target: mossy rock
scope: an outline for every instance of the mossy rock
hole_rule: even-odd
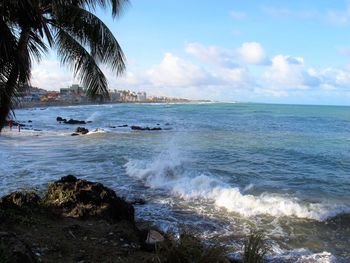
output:
[[[53,183],[49,184],[47,193],[43,200],[44,205],[54,209],[53,210],[67,217],[80,218],[98,218],[105,219],[109,221],[117,221],[126,220],[134,223],[134,210],[133,206],[121,198],[117,196],[115,192],[99,183],[92,182],[85,180],[78,179],[72,175],[68,175]]]
[[[0,207],[3,208],[17,208],[38,206],[41,200],[41,198],[34,192],[14,192],[12,193],[7,195],[1,198],[0,199]]]

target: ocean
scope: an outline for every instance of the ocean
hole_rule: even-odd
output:
[[[35,189],[42,192],[49,182],[69,174],[86,179],[101,182],[128,200],[144,198],[146,205],[136,205],[136,218],[156,223],[163,230],[178,233],[183,227],[198,231],[203,238],[217,240],[225,244],[233,251],[240,251],[244,240],[251,231],[262,230],[268,239],[271,250],[267,257],[272,262],[350,262],[350,107],[329,106],[276,105],[245,103],[199,103],[195,104],[115,104],[24,109],[16,110],[16,119],[26,125],[21,131],[5,129],[0,138],[0,195],[19,189]],[[91,121],[83,127],[90,129],[89,135],[70,136],[77,126],[56,122],[56,116]],[[137,131],[129,129],[131,125],[161,127],[162,131]]]

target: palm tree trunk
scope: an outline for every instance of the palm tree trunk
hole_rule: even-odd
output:
[[[18,84],[19,75],[20,75],[19,68],[29,66],[27,62],[30,58],[26,58],[25,51],[29,42],[30,30],[29,26],[22,29],[17,48],[16,53],[16,57],[13,61],[12,67],[8,78],[6,83],[3,88],[3,90],[0,94],[0,132],[5,125],[8,116],[13,106],[12,104],[13,98],[15,95],[16,87]]]

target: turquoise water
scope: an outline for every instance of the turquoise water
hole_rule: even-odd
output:
[[[111,187],[128,200],[141,197],[147,201],[146,205],[136,207],[137,217],[156,222],[164,230],[178,231],[179,226],[196,228],[205,237],[219,239],[234,250],[240,250],[243,238],[253,229],[263,230],[271,242],[272,250],[268,258],[274,262],[350,262],[350,250],[347,245],[350,238],[350,142],[350,107],[212,103],[214,104],[128,104],[86,106],[20,110],[16,112],[17,119],[28,126],[20,132],[6,130],[0,137],[1,179],[0,193],[4,194],[19,188],[43,189],[49,181],[68,174],[102,182]],[[69,136],[76,127],[55,122],[57,116],[93,121],[85,126],[91,131],[98,130],[85,136]],[[116,127],[123,124],[156,127],[162,127],[163,131],[133,131],[128,127]]]

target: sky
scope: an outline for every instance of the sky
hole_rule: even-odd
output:
[[[102,66],[109,82],[109,89],[128,89],[134,91],[146,91],[148,95],[161,95],[173,97],[230,101],[276,103],[307,104],[350,105],[350,1],[334,0],[296,0],[292,1],[270,0],[220,0],[216,1],[202,0],[130,0],[130,4],[119,18],[112,19],[110,12],[103,10],[96,11],[96,15],[105,22],[112,31],[122,47],[127,58],[127,69],[124,75],[118,77],[106,67]],[[54,52],[33,67],[32,85],[49,90],[57,90],[77,82],[70,71],[61,65]]]

